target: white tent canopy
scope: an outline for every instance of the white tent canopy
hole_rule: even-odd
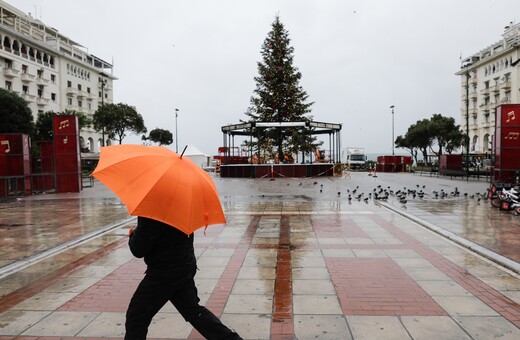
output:
[[[194,163],[204,168],[208,166],[209,164],[210,156],[205,154],[193,145],[188,145],[185,150],[183,156],[183,157],[187,157],[191,159]]]

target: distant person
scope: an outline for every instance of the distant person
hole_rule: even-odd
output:
[[[129,246],[133,255],[138,258],[143,258],[147,266],[146,274],[131,299],[126,315],[126,330],[125,339],[135,340],[146,339],[148,329],[153,317],[169,300],[184,318],[188,322],[202,335],[207,339],[242,339],[238,334],[227,327],[210,311],[203,306],[199,305],[199,298],[194,279],[197,268],[193,245],[194,237],[193,233],[189,236],[177,229],[167,224],[148,218],[138,217],[137,227],[129,232]]]

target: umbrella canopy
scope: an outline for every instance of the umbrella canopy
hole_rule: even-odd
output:
[[[198,228],[205,227],[209,225],[226,223],[217,191],[213,181],[209,174],[187,158],[161,146],[145,146],[129,144],[101,147],[100,160],[92,175],[101,181],[117,195],[126,206],[131,215],[151,218],[169,224],[189,235]]]

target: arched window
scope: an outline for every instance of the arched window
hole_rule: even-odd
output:
[[[5,50],[9,52],[11,51],[11,42],[9,38],[9,37],[5,36],[7,37],[4,37],[3,44]]]
[[[479,146],[478,137],[479,136],[475,135],[472,140],[471,151],[479,151]]]
[[[88,140],[87,144],[88,152],[94,152],[93,148],[94,144],[94,141],[92,137],[89,137]]]
[[[489,134],[485,134],[483,138],[483,147],[487,149],[483,150],[485,152],[491,151],[490,138]]]
[[[16,40],[14,40],[13,43],[13,53],[17,54],[18,56],[20,53],[20,45],[18,41]]]

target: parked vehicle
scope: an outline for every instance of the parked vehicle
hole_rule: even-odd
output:
[[[496,195],[491,199],[491,204],[496,207],[503,211],[509,211],[513,210],[515,214],[520,213],[520,210],[517,209],[520,208],[520,192],[514,188],[507,189],[503,188],[500,190],[496,191]]]
[[[366,167],[367,157],[364,153],[364,148],[356,147],[348,147],[344,149],[343,148],[341,156],[342,163],[346,163],[351,169],[363,169]]]

